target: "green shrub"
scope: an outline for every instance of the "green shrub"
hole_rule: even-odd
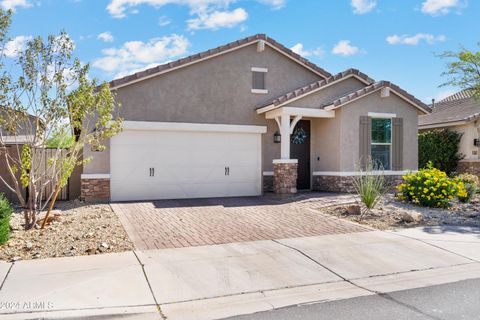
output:
[[[365,206],[366,210],[363,211],[360,217],[361,219],[367,213],[375,207],[381,199],[384,194],[388,191],[388,187],[382,167],[371,160],[369,160],[364,170],[360,170],[360,175],[353,177],[353,183],[356,193],[359,197],[362,202]]]
[[[478,192],[479,188],[479,180],[478,176],[471,174],[467,173],[463,173],[458,175],[454,178],[458,181],[463,182],[466,191],[466,195],[462,197],[463,196],[458,197],[460,201],[466,203],[466,202],[470,202],[474,195]]]
[[[10,232],[10,219],[12,211],[12,209],[8,201],[3,194],[0,194],[0,244],[3,244],[7,242],[9,238]]]
[[[463,182],[448,177],[446,173],[433,167],[431,163],[428,164],[426,169],[421,169],[417,172],[407,174],[403,176],[403,183],[397,187],[399,193],[397,194],[398,198],[426,207],[446,208],[451,205],[451,200],[457,197],[462,198],[468,196]]]
[[[419,159],[419,168],[426,168],[428,163],[432,162],[434,167],[449,174],[450,174],[456,170],[459,161],[465,157],[459,151],[459,145],[462,135],[462,134],[455,131],[451,131],[446,129],[437,129],[420,133],[418,137]]]

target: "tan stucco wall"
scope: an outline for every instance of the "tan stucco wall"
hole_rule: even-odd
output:
[[[358,90],[366,86],[364,83],[355,78],[348,78],[329,87],[323,88],[323,89],[287,104],[286,105],[290,107],[320,108],[323,105],[354,91]]]
[[[341,130],[341,116],[342,110],[338,109],[335,113],[336,118],[330,119],[326,118],[316,119],[312,120],[312,136],[311,167],[312,171],[340,171],[340,147],[339,149]]]
[[[277,130],[275,120],[265,120],[265,116],[256,114],[255,107],[282,94],[322,78],[266,45],[264,52],[257,52],[255,43],[244,48],[147,80],[117,90],[117,99],[122,105],[120,113],[125,120],[140,121],[187,122],[253,125],[268,125],[268,131],[263,137],[263,170],[272,170],[271,160],[280,156],[279,144],[273,144],[273,134]],[[84,173],[109,173],[109,150],[93,153],[86,147],[84,157],[92,155],[94,159],[84,167]],[[251,94],[252,76],[251,67],[267,67],[266,84],[269,94]]]
[[[394,113],[399,118],[403,118],[403,162],[404,170],[414,170],[418,168],[418,109],[397,96],[392,92],[389,97],[383,99],[380,95],[380,91],[378,91],[342,107],[342,112],[340,116],[341,127],[340,158],[340,171],[355,171],[359,166],[359,122],[360,116],[368,115],[368,112],[389,113]]]
[[[474,139],[478,139],[480,135],[476,127],[475,126],[475,122],[471,122],[464,125],[457,126],[447,127],[447,129],[461,133],[464,133],[461,139],[459,148],[459,152],[465,155],[464,160],[476,160],[480,159],[479,155],[480,151],[479,147],[474,146]]]

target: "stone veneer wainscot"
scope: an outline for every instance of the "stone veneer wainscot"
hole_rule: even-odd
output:
[[[274,174],[273,185],[275,194],[293,194],[297,193],[297,175],[298,161],[293,159],[287,160],[273,160]]]
[[[315,175],[313,178],[313,190],[320,191],[335,192],[339,192],[354,193],[355,189],[353,181],[354,176],[330,175]],[[395,192],[395,187],[403,182],[402,175],[385,175],[386,182],[392,187],[392,191]]]
[[[476,175],[480,178],[480,160],[463,160],[458,163],[457,170],[460,173],[468,173]]]
[[[88,201],[110,201],[110,179],[109,175],[82,175],[81,182],[81,200]]]

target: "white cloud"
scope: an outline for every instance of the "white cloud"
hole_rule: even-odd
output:
[[[291,47],[290,49],[301,56],[306,57],[310,56],[323,57],[325,53],[323,49],[321,48],[320,47],[310,51],[305,49],[302,43],[298,43]]]
[[[429,14],[434,16],[447,14],[453,9],[459,9],[466,6],[466,1],[464,2],[460,0],[425,0],[422,4],[421,11],[426,14]]]
[[[242,8],[238,8],[232,11],[216,11],[205,13],[200,13],[198,18],[191,19],[187,21],[188,29],[192,30],[205,29],[209,29],[216,30],[220,28],[231,28],[244,21],[248,18],[247,12]]]
[[[159,27],[160,26],[165,26],[169,25],[172,21],[166,16],[161,16],[158,20]]]
[[[33,5],[27,0],[2,0],[0,3],[0,7],[5,10],[9,10],[10,9],[14,10],[18,7],[22,7],[25,8],[30,7]]]
[[[297,43],[293,47],[289,48],[294,52],[300,55],[300,56],[307,57],[311,55],[311,52],[304,50],[303,44],[301,43]]]
[[[98,39],[104,42],[113,42],[114,40],[114,38],[111,32],[107,31],[105,32],[103,32],[98,35],[97,38]]]
[[[446,36],[442,35],[435,36],[431,34],[419,33],[413,36],[405,35],[392,35],[387,37],[386,40],[389,44],[394,45],[402,44],[407,45],[418,45],[421,41],[425,41],[428,44],[433,44],[437,42],[442,42],[446,41]]]
[[[4,53],[6,57],[8,57],[13,58],[18,56],[20,52],[24,51],[26,48],[26,44],[33,39],[32,36],[26,36],[22,35],[14,38],[9,41],[5,44]]]
[[[268,5],[272,6],[275,9],[279,9],[284,7],[286,3],[286,0],[256,0],[259,2]]]
[[[341,40],[333,47],[332,52],[334,54],[344,56],[350,56],[358,54],[360,51],[360,49],[350,44],[351,42],[348,40]]]
[[[435,102],[439,102],[444,99],[456,93],[456,91],[452,90],[446,90],[438,92],[434,97],[430,96],[425,99],[425,101],[428,105],[429,104],[432,102],[432,99],[435,99]]]
[[[188,6],[190,10],[191,19],[187,20],[188,29],[212,29],[224,27],[231,27],[239,24],[248,18],[248,14],[245,9],[241,8],[230,10],[230,5],[237,2],[237,0],[111,0],[107,6],[107,11],[115,18],[124,18],[135,10],[138,11],[137,7],[143,5],[148,5],[155,8],[159,8],[165,5],[172,4]],[[254,0],[260,3],[270,6],[275,9],[279,9],[285,5],[286,0]]]
[[[111,74],[115,74],[116,77],[120,77],[130,73],[163,63],[175,57],[185,55],[190,44],[186,38],[179,35],[174,34],[160,38],[151,39],[147,42],[137,41],[132,41],[126,42],[119,48],[110,48],[102,50],[103,56],[93,61],[93,66]]]
[[[371,11],[375,8],[377,4],[376,0],[351,0],[351,5],[355,14],[363,14],[367,13]]]
[[[437,94],[435,97],[435,101],[439,102],[440,101],[456,93],[456,91],[452,90],[446,90],[438,93]]]

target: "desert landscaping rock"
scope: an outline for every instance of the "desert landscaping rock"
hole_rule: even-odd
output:
[[[13,261],[54,257],[86,255],[126,251],[134,249],[132,244],[116,215],[108,204],[86,204],[76,201],[58,202],[48,220],[49,222],[44,230],[36,229],[23,231],[23,216],[19,210],[15,210],[11,220],[11,238],[5,245],[0,246],[0,260]]]
[[[393,195],[386,195],[384,199],[372,210],[361,219],[357,216],[348,213],[348,206],[341,205],[319,208],[315,208],[320,212],[328,214],[372,227],[377,229],[384,230],[409,227],[446,225],[476,227],[480,227],[480,195],[476,194],[471,203],[454,202],[451,207],[447,209],[431,208],[422,207],[397,200]]]
[[[401,213],[401,217],[404,222],[409,223],[417,223],[422,221],[423,219],[423,218],[422,214],[415,212],[404,211],[402,212]]]
[[[361,207],[358,205],[351,205],[347,207],[346,206],[346,211],[348,214],[349,215],[360,215],[361,213]]]

